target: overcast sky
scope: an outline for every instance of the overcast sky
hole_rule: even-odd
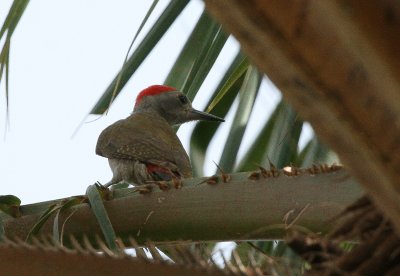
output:
[[[202,1],[191,1],[181,16],[145,63],[129,82],[107,115],[99,118],[90,115],[74,137],[72,135],[80,123],[99,98],[120,68],[129,45],[139,25],[152,1],[121,1],[77,0],[63,1],[38,0],[30,2],[12,38],[10,65],[10,106],[9,115],[10,127],[6,128],[4,81],[0,91],[0,129],[5,136],[0,142],[0,150],[1,194],[13,194],[21,198],[24,204],[76,195],[85,193],[86,187],[97,181],[104,183],[111,179],[111,173],[106,159],[95,155],[94,151],[98,135],[106,127],[118,119],[128,116],[132,110],[137,92],[150,85],[162,83],[202,11],[203,5]],[[257,110],[267,114],[281,97],[273,87],[264,83],[262,92],[257,100],[256,113],[252,115],[252,122],[245,137],[247,145],[262,124],[257,117]],[[201,95],[205,95],[214,89],[229,61],[238,52],[238,43],[231,38],[226,48],[201,89]],[[219,139],[213,142],[211,151],[207,156],[206,173],[213,174],[214,166],[212,160],[217,161],[232,119],[232,113],[219,131]],[[181,128],[178,134],[186,148],[188,147],[188,136],[195,123],[188,123]],[[12,0],[1,0],[0,5],[0,21],[2,25]],[[160,1],[147,27],[151,25],[169,1]],[[203,109],[207,98],[204,96],[194,100],[194,108]]]

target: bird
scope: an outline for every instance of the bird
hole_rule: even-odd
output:
[[[131,115],[114,123],[103,130],[99,136],[96,147],[96,154],[103,157],[107,158],[113,174],[112,179],[103,186],[108,187],[115,184],[123,182],[133,185],[143,185],[153,181],[168,181],[176,179],[192,178],[192,169],[189,157],[174,130],[173,126],[196,120],[224,122],[224,119],[214,115],[194,109],[190,101],[184,93],[173,87],[162,85],[152,85],[141,91],[138,95]]]

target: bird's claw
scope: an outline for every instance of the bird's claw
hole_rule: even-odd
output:
[[[183,185],[182,180],[179,178],[173,177],[172,180],[173,184],[176,190],[177,189],[181,189]]]
[[[152,184],[146,184],[144,185],[139,185],[141,186],[137,187],[137,191],[141,194],[147,194],[151,192],[152,192],[154,185]]]

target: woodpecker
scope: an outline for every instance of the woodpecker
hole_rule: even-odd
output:
[[[195,120],[216,121],[224,122],[224,119],[208,113],[202,112],[193,108],[191,103],[185,94],[172,87],[161,85],[154,85],[145,89],[138,94],[132,114],[128,117],[118,121],[103,130],[98,139],[96,149],[96,154],[107,158],[113,174],[112,180],[103,186],[107,187],[122,181],[134,185],[142,185],[150,181],[157,181],[188,178],[192,177],[192,170],[189,158],[183,147],[172,126]]]

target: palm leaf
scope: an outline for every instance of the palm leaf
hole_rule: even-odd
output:
[[[265,161],[265,157],[267,153],[268,146],[271,139],[272,133],[279,114],[282,114],[282,110],[284,107],[284,103],[281,101],[276,107],[270,117],[265,123],[260,132],[257,136],[254,141],[241,160],[238,165],[236,171],[247,171],[254,170],[255,167],[264,163]]]
[[[204,10],[196,25],[188,39],[168,75],[164,83],[187,93],[194,80],[198,73],[206,54],[210,50],[211,52],[211,47],[216,36],[221,36],[219,31],[221,27],[212,19]],[[187,96],[193,101],[193,93]],[[221,52],[220,51],[215,51],[217,56]],[[223,37],[222,40],[227,41]],[[212,65],[213,62],[209,61]]]
[[[0,85],[1,83],[4,72],[5,74],[5,87],[6,105],[8,111],[9,105],[9,63],[11,38],[30,0],[15,0],[11,6],[9,11],[0,31],[0,42],[5,34],[5,38],[3,46],[0,52]]]
[[[233,171],[234,165],[235,165],[236,157],[238,151],[249,119],[253,108],[254,104],[262,79],[260,74],[255,67],[251,66],[248,69],[241,88],[239,94],[239,103],[238,108],[234,117],[232,125],[219,163],[222,169],[230,172]]]
[[[285,103],[284,106],[280,111],[276,120],[274,124],[274,128],[270,138],[267,151],[263,161],[261,163],[262,166],[267,166],[270,160],[277,168],[282,168],[285,166],[295,162],[297,155],[298,145],[303,123],[298,117],[294,110]]]
[[[303,167],[308,167],[316,163],[324,164],[325,163],[338,163],[338,157],[331,151],[319,140],[317,136],[314,136],[307,144],[304,148],[299,154],[298,158],[296,161],[296,165]]]
[[[143,39],[134,52],[126,62],[121,70],[117,74],[113,81],[109,85],[106,90],[95,105],[90,112],[90,114],[102,114],[107,110],[112,98],[118,96],[122,89],[144,60],[152,50],[186,6],[189,1],[187,0],[175,0],[170,2],[170,3]],[[115,89],[117,82],[119,83],[119,86]]]
[[[211,98],[214,99],[223,92],[225,94],[220,100],[218,105],[213,110],[213,114],[221,117],[225,117],[238,93],[243,82],[244,78],[244,71],[242,70],[242,66],[246,58],[240,51],[233,60],[221,80],[214,92]],[[212,124],[205,122],[199,122],[195,127],[190,138],[190,146],[189,153],[193,168],[193,172],[195,176],[203,175],[203,169],[205,157],[205,154],[210,142],[220,125],[218,124]],[[212,104],[212,100],[209,100],[208,105]]]

